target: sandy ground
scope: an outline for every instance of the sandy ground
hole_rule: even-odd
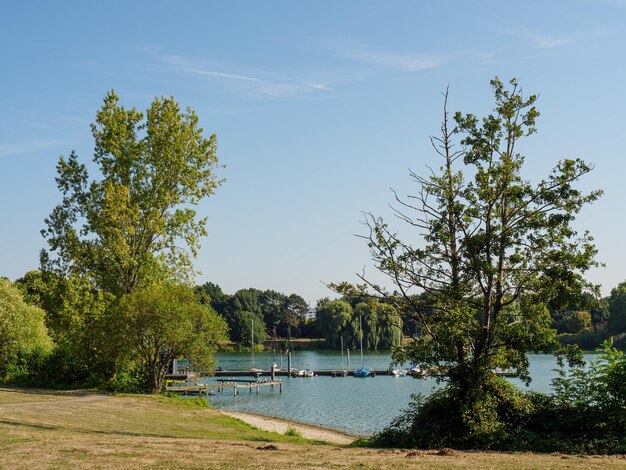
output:
[[[322,441],[340,444],[351,444],[356,437],[336,431],[284,419],[266,416],[247,413],[222,411],[222,413],[241,420],[258,429],[284,434],[290,429],[294,429],[303,437],[307,439]]]

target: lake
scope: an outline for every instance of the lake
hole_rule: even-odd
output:
[[[261,387],[259,395],[242,390],[235,399],[231,392],[208,397],[209,402],[217,408],[277,416],[365,435],[381,430],[406,408],[413,393],[430,394],[437,385],[435,379],[416,379],[409,377],[382,376],[362,378],[348,377],[335,378],[329,377],[297,378],[283,377],[283,393],[269,387]],[[349,369],[345,355],[343,368],[341,353],[332,351],[296,351],[292,357],[292,367],[299,369],[340,369],[353,370],[361,366],[359,354],[353,355]],[[556,359],[552,355],[530,354],[529,358],[532,381],[528,389],[550,393],[550,381],[555,377]],[[251,353],[217,353],[215,357],[219,366],[226,370],[244,370],[252,367]],[[366,368],[387,369],[390,362],[390,352],[365,352],[363,364]],[[270,352],[255,353],[255,366],[264,369],[269,369],[274,361],[274,355]],[[205,378],[206,383],[215,382],[216,378]],[[513,379],[518,386],[525,387],[519,380]],[[287,367],[285,357],[282,366]]]

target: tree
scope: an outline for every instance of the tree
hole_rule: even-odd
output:
[[[394,289],[390,291],[360,276],[376,295],[383,298],[407,318],[417,321],[421,332],[407,351],[398,353],[396,360],[409,359],[427,371],[443,375],[468,427],[475,430],[492,424],[496,405],[490,397],[498,388],[493,372],[496,367],[512,368],[516,376],[529,381],[527,350],[547,348],[554,343],[554,335],[545,301],[578,292],[589,286],[582,277],[585,271],[595,265],[596,250],[588,233],[578,235],[571,225],[583,207],[600,196],[599,190],[586,194],[575,188],[575,183],[593,168],[580,159],[561,160],[548,177],[536,183],[523,179],[521,171],[525,159],[516,151],[520,140],[535,133],[535,121],[539,114],[535,107],[536,95],[525,98],[516,80],[511,80],[508,88],[497,78],[490,82],[496,99],[494,111],[481,120],[472,114],[455,113],[453,125],[448,116],[446,91],[440,137],[431,138],[432,146],[444,163],[428,177],[410,173],[418,188],[417,194],[404,199],[396,195],[396,216],[416,231],[414,243],[403,238],[382,219],[371,214],[365,215],[369,233],[366,237],[376,268],[388,277]],[[345,292],[355,287],[334,286]]]
[[[259,297],[259,302],[263,318],[267,327],[275,335],[279,324],[282,320],[284,316],[285,305],[287,300],[286,296],[283,294],[273,290],[266,290],[261,293]]]
[[[0,376],[5,376],[10,369],[15,369],[27,362],[32,356],[45,355],[51,352],[53,345],[52,341],[48,335],[44,320],[45,314],[41,308],[26,304],[19,289],[6,279],[0,279]]]
[[[308,309],[308,305],[302,297],[296,294],[292,294],[287,296],[284,302],[283,312],[281,320],[279,324],[279,333],[289,338],[298,335],[300,331],[300,326],[305,320]]]
[[[57,346],[54,351],[58,363],[64,366],[50,365],[46,372],[48,381],[69,386],[89,383],[97,385],[115,375],[121,366],[123,353],[120,333],[126,326],[116,318],[114,310],[110,308],[114,300],[112,295],[98,290],[88,278],[72,274],[65,276],[49,271],[30,271],[15,283],[23,293],[26,301],[45,310],[47,330]]]
[[[610,314],[608,319],[609,327],[609,331],[612,333],[626,332],[626,282],[622,282],[616,287],[612,289],[608,301],[609,305],[608,307]]]
[[[363,338],[363,347],[366,349],[377,350],[379,341],[379,330],[377,306],[375,302],[361,302],[355,306],[351,325],[353,332],[352,337],[357,338],[357,342],[353,346],[360,344],[360,334]]]
[[[402,319],[396,310],[391,305],[383,303],[378,303],[377,307],[378,317],[378,323],[379,339],[378,343],[379,349],[392,350],[400,346],[401,346],[403,337],[402,328]]]
[[[591,314],[586,311],[573,311],[568,313],[565,323],[566,332],[575,334],[584,332],[588,331],[591,325]]]
[[[340,347],[341,341],[341,337],[345,332],[346,328],[351,320],[352,316],[352,308],[349,303],[341,300],[324,302],[321,307],[316,311],[316,319],[318,327],[329,347],[336,349]]]
[[[225,308],[228,301],[229,296],[224,293],[220,287],[220,286],[211,282],[207,282],[202,285],[196,287],[196,291],[200,296],[201,302],[210,304],[213,309],[218,313],[223,314]]]
[[[227,326],[222,318],[206,305],[201,305],[192,289],[184,285],[174,285],[156,284],[137,289],[122,298],[119,307],[119,314],[126,324],[126,343],[129,351],[139,363],[148,380],[152,394],[161,391],[162,382],[172,360],[184,356],[189,358],[197,370],[209,370],[212,366],[212,355],[218,342],[227,338]]]
[[[261,317],[253,312],[245,311],[237,311],[234,318],[235,320],[233,328],[231,332],[231,339],[238,342],[245,347],[251,347],[254,339],[254,346],[255,346],[264,342],[267,336],[265,325]]]
[[[145,115],[134,108],[129,110],[119,105],[117,93],[109,91],[91,129],[95,142],[94,162],[97,166],[100,179],[90,179],[86,165],[79,162],[76,152],[71,152],[69,158],[61,157],[57,166],[57,185],[64,198],[46,220],[46,227],[42,232],[48,243],[50,252],[42,251],[41,260],[43,269],[76,274],[89,278],[98,289],[120,296],[151,279],[163,277],[185,279],[192,275],[191,258],[197,254],[200,237],[206,235],[206,218],[198,220],[193,206],[212,194],[220,183],[215,174],[218,164],[215,135],[205,138],[197,116],[190,108],[183,112],[173,98],[155,98]]]

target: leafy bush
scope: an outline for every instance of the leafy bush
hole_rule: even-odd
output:
[[[385,447],[452,448],[577,453],[626,453],[626,354],[615,349],[609,340],[594,364],[573,366],[567,373],[562,370],[554,383],[553,395],[520,391],[502,378],[494,377],[477,397],[462,396],[450,386],[435,392],[427,398],[422,395],[414,396],[409,408],[389,426],[370,440],[369,445]]]
[[[110,381],[106,384],[106,388],[112,391],[120,393],[148,393],[151,391],[150,384],[147,375],[137,368],[135,368],[128,371],[124,370],[120,372]]]
[[[283,433],[287,436],[298,437],[302,437],[300,432],[294,427],[289,427],[285,433]]]
[[[577,345],[584,350],[594,350],[601,347],[602,343],[609,338],[609,334],[601,332],[585,332],[587,333],[573,334],[567,334],[559,335],[558,340],[562,345]]]

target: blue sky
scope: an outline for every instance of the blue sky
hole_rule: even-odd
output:
[[[366,245],[353,234],[364,233],[361,211],[371,211],[393,220],[388,205],[392,198],[391,186],[403,195],[413,191],[407,169],[422,173],[437,163],[427,137],[438,132],[443,90],[450,85],[450,109],[484,115],[492,107],[489,79],[517,77],[527,92],[540,94],[538,133],[519,147],[527,159],[526,176],[537,180],[561,158],[579,156],[595,164],[595,171],[582,183],[586,189],[603,188],[606,196],[582,213],[577,227],[591,229],[606,267],[589,273],[590,280],[602,284],[604,293],[626,278],[625,157],[626,0],[589,0],[506,2],[345,1],[122,2],[12,2],[5,5],[0,20],[0,201],[0,274],[13,279],[38,266],[38,252],[45,244],[39,233],[44,219],[61,199],[54,182],[57,158],[75,149],[83,161],[91,162],[93,144],[89,127],[107,90],[116,89],[124,105],[145,109],[156,95],[174,96],[183,106],[193,107],[207,133],[217,133],[226,184],[197,208],[201,215],[209,215],[208,234],[197,260],[198,282],[216,281],[228,294],[247,286],[299,294],[309,301],[331,294],[322,283],[355,279],[363,269],[373,274]]]

